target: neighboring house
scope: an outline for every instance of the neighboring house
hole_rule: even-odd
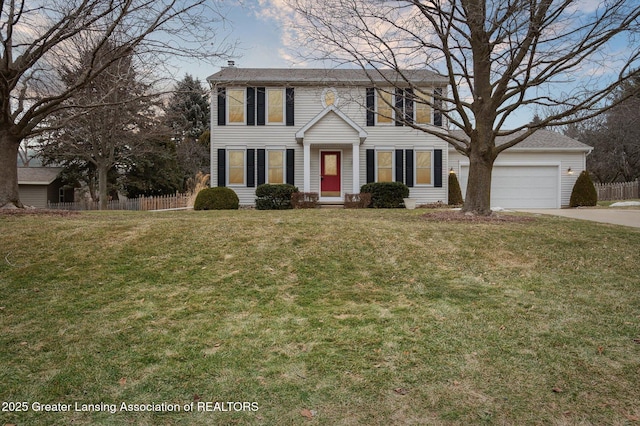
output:
[[[62,168],[44,167],[18,167],[18,176],[19,196],[22,203],[26,205],[41,208],[47,208],[48,202],[54,203],[65,202],[73,202],[74,192],[73,188],[64,185],[59,177]]]
[[[254,205],[256,187],[263,183],[291,183],[304,192],[317,192],[324,203],[342,203],[347,193],[358,193],[362,185],[369,182],[400,181],[410,187],[410,195],[419,205],[448,200],[447,176],[450,169],[459,174],[464,193],[469,162],[441,139],[403,124],[404,119],[445,133],[449,132],[443,115],[419,101],[419,97],[429,97],[436,91],[446,92],[448,79],[427,70],[404,71],[403,76],[411,81],[412,91],[397,72],[389,70],[381,73],[372,70],[369,75],[358,69],[246,69],[229,66],[207,78],[212,90],[211,151],[211,186],[228,186],[236,192],[242,205]],[[542,131],[500,155],[496,163],[491,205],[505,207],[558,207],[568,205],[572,184],[584,167],[589,147],[554,132]],[[397,121],[392,105],[404,113]]]

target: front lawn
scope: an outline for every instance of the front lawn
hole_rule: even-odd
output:
[[[640,230],[553,217],[537,217],[530,222],[462,223],[423,220],[424,210],[297,210],[278,212],[256,211],[143,213],[98,212],[69,216],[0,216],[0,399],[3,403],[0,424],[135,424],[146,425],[273,424],[372,425],[409,424],[636,424],[640,419]]]

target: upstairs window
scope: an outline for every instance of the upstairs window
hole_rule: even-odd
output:
[[[245,124],[245,89],[228,89],[227,92],[228,120],[228,124]]]
[[[377,103],[377,124],[392,124],[394,115],[393,113],[394,97],[393,93],[386,91],[382,90],[378,90],[376,99]]]
[[[441,109],[442,103],[443,88],[430,89],[426,88],[408,88],[384,89],[366,88],[366,125],[369,126],[394,124],[399,126],[415,124],[422,125],[432,124],[436,126],[443,126],[443,121]]]
[[[415,114],[415,124],[431,124],[431,116],[432,112],[431,103],[431,95],[421,90],[415,90],[415,104],[414,108]]]
[[[295,126],[294,113],[295,93],[294,88],[268,88],[262,87],[230,88],[219,87],[217,97],[218,106],[217,117],[217,126],[223,126],[229,124],[235,125],[242,124],[249,126],[261,126],[267,124],[283,124],[290,126]]]
[[[284,89],[267,89],[267,122],[271,124],[284,124]]]
[[[338,92],[335,88],[331,87],[332,88],[325,88],[322,92],[321,97],[321,101],[323,108],[333,105],[338,106],[339,102]]]

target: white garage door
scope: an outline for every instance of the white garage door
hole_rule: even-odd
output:
[[[491,206],[507,208],[559,208],[559,166],[525,165],[494,165],[492,177]],[[460,182],[463,196],[465,196],[469,169],[467,165],[461,167]]]

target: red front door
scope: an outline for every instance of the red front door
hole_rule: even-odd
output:
[[[320,169],[321,177],[321,182],[320,186],[321,192],[321,197],[341,197],[341,152],[337,151],[323,151],[321,154],[321,165]]]

